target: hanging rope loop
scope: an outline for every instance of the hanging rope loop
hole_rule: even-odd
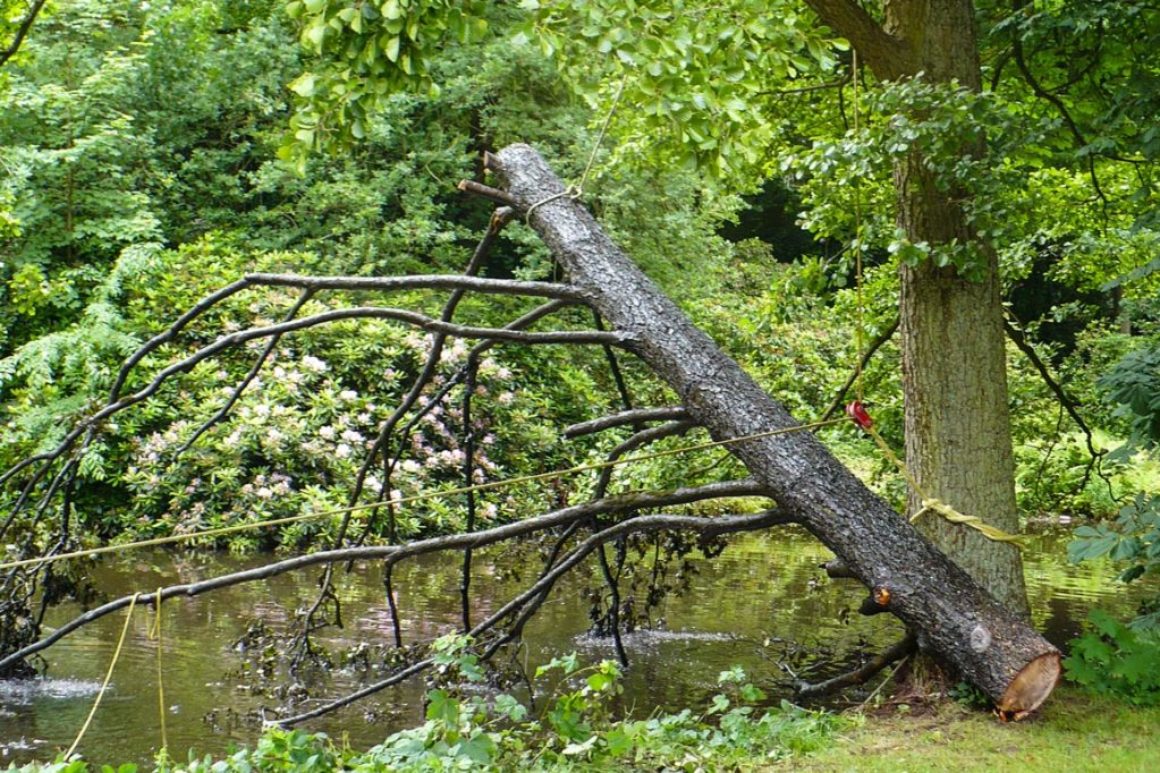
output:
[[[628,76],[627,72],[622,78],[610,108],[605,117],[582,174],[579,182],[574,185],[570,185],[562,192],[547,197],[532,204],[525,213],[525,223],[530,226],[530,220],[533,212],[542,205],[564,198],[579,200],[583,194],[583,187],[586,182],[593,167],[598,153],[618,106],[626,84]]]
[[[106,674],[95,698],[89,713],[78,734],[63,757],[67,760],[75,753],[92,722],[111,681],[112,676],[122,651],[125,640],[132,621],[132,615],[138,599],[142,595],[136,592],[130,600],[123,627]]]

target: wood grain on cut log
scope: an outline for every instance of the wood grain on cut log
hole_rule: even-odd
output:
[[[811,433],[802,432],[737,442],[728,446],[785,511],[797,518],[836,555],[855,577],[874,591],[872,596],[915,632],[920,648],[956,667],[962,675],[992,697],[1000,710],[1018,715],[1036,709],[1051,692],[1059,676],[1059,652],[1021,618],[1007,610],[838,462]],[[525,214],[567,273],[570,281],[627,342],[627,346],[676,391],[689,415],[719,440],[796,426],[798,422],[704,334],[613,244],[583,205],[564,195],[565,187],[533,148],[516,144],[487,159],[489,168],[498,173],[514,205]]]

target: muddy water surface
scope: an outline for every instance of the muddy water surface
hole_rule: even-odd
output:
[[[624,640],[632,663],[626,677],[625,702],[643,713],[656,706],[680,707],[713,694],[718,672],[735,663],[745,666],[772,695],[789,697],[794,676],[821,677],[896,640],[902,629],[888,614],[868,619],[850,613],[865,593],[849,581],[829,582],[816,567],[831,554],[801,531],[780,530],[771,534],[738,538],[715,560],[694,559],[690,593],[669,600],[652,616],[659,629],[633,633]],[[262,679],[238,676],[245,669],[237,643],[256,620],[278,632],[315,598],[317,569],[164,604],[162,676],[170,754],[184,760],[189,749],[220,754],[232,743],[251,743],[260,730],[250,716],[278,702]],[[47,758],[69,745],[85,719],[125,622],[122,612],[77,631],[47,651],[48,677],[30,682],[0,682],[0,763]],[[148,761],[159,746],[157,644],[149,635],[153,615],[144,609],[136,611],[110,687],[81,748],[86,757],[97,762]],[[1133,603],[1113,584],[1109,567],[1066,565],[1065,533],[1042,533],[1028,552],[1028,581],[1036,623],[1054,643],[1064,646],[1094,604],[1130,615]],[[460,619],[457,557],[430,556],[405,562],[396,569],[395,584],[405,641],[427,640],[456,629]],[[93,579],[110,598],[267,563],[269,557],[179,556],[158,552],[103,562]],[[532,668],[557,653],[576,651],[589,661],[614,657],[609,643],[589,637],[583,577],[561,585],[527,631],[527,646],[518,656]],[[364,749],[394,730],[421,722],[423,683],[414,680],[309,725]],[[362,641],[389,643],[394,633],[384,602],[381,570],[363,565],[341,579],[345,627],[327,638],[330,645],[351,647]],[[517,556],[495,550],[476,557],[473,619],[480,620],[516,593],[521,584],[511,570],[533,565],[526,552]],[[356,672],[340,669],[313,686],[317,698],[339,697],[361,684]],[[78,612],[76,606],[55,609],[50,624],[60,624]]]

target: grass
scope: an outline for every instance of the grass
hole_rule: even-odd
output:
[[[831,748],[793,762],[794,770],[823,771],[991,771],[1049,771],[1056,773],[1083,771],[1122,773],[1160,770],[1160,707],[1138,708],[1114,700],[1092,696],[1062,685],[1037,716],[1019,723],[1002,724],[991,715],[948,702],[923,715],[898,713],[869,716],[863,726],[841,736]]]

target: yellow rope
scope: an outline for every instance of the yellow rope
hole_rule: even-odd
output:
[[[164,754],[168,748],[166,724],[166,711],[163,682],[163,649],[162,626],[162,586],[157,587],[154,605],[155,611],[154,624],[149,634],[149,639],[155,639],[157,643],[156,656],[159,716],[161,739],[161,748],[160,753]]]
[[[944,502],[927,494],[903,462],[894,453],[886,442],[872,426],[863,428],[871,437],[882,452],[902,473],[910,486],[921,499],[922,507],[909,519],[912,524],[927,512],[935,512],[951,522],[965,525],[978,531],[991,540],[1010,543],[1022,548],[1023,536],[1011,534],[984,522],[977,516],[963,514]]]
[[[855,420],[872,438],[883,453],[902,473],[910,486],[921,499],[922,507],[909,519],[912,523],[927,512],[935,512],[952,522],[966,525],[979,531],[991,540],[1013,543],[1020,547],[1023,537],[1010,534],[986,523],[976,516],[962,514],[941,500],[928,496],[904,463],[900,460],[872,426],[865,425]],[[857,352],[855,382],[856,401],[861,404],[864,399],[863,376],[863,366],[865,338],[865,310],[862,253],[862,218],[859,179],[854,179],[854,202],[856,233],[853,248],[856,272],[856,348]],[[853,104],[854,130],[856,136],[860,130],[860,119],[858,57],[855,49],[852,55]]]
[[[379,502],[256,522],[228,526],[176,535],[171,535],[132,542],[103,546],[59,554],[0,563],[0,571],[27,566],[46,564],[69,559],[85,557],[220,536],[268,527],[279,526],[331,516],[448,497],[468,493],[492,490],[519,484],[559,478],[570,475],[650,460],[758,439],[811,430],[844,422],[844,417],[773,430],[760,432],[724,440],[712,441],[611,460],[584,464],[564,469],[420,494]]]
[[[947,520],[956,523],[961,523],[979,531],[989,539],[1013,544],[1022,549],[1025,536],[1011,534],[984,522],[976,516],[961,513],[939,499],[933,498],[923,498],[922,503],[922,508],[909,519],[913,524],[920,516],[929,511],[937,513]]]
[[[107,672],[89,713],[81,729],[65,755],[66,759],[73,755],[90,726],[109,684],[120,655],[132,619],[132,615],[137,599],[141,594],[135,593],[131,599],[126,615],[126,619]]]
[[[862,251],[862,222],[860,189],[859,180],[855,178],[854,183],[855,230],[854,252],[856,267],[856,348],[857,354],[855,380],[855,389],[856,399],[861,403],[864,399],[863,376],[863,360],[865,333]],[[858,58],[856,48],[852,55],[853,105],[855,140],[860,130],[860,115],[858,69]]]

